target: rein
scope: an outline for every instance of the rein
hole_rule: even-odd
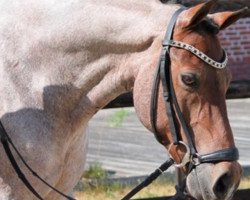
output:
[[[164,163],[152,173],[141,183],[138,185],[125,196],[120,200],[128,200],[136,194],[145,187],[146,187],[159,177],[161,174],[174,164],[174,160],[171,158]]]
[[[225,161],[233,161],[238,160],[239,156],[238,149],[234,147],[219,150],[211,153],[200,155],[196,150],[190,129],[186,122],[178,103],[173,84],[171,72],[171,61],[169,52],[171,46],[184,49],[190,52],[211,66],[217,69],[225,68],[228,60],[227,54],[223,49],[224,57],[222,62],[217,62],[194,47],[188,44],[178,41],[172,40],[174,27],[178,16],[185,8],[182,7],[175,12],[170,21],[162,44],[162,49],[157,69],[153,82],[150,111],[150,122],[155,136],[159,143],[163,144],[167,144],[162,137],[157,131],[156,123],[157,117],[157,105],[159,84],[162,83],[166,114],[168,118],[169,122],[170,131],[173,139],[173,143],[169,147],[168,151],[170,151],[173,146],[180,145],[184,147],[186,151],[181,163],[176,163],[170,155],[170,159],[166,162],[153,173],[147,177],[145,181],[144,181],[125,196],[122,200],[128,200],[154,180],[163,172],[162,166],[169,166],[163,169],[167,170],[172,165],[178,168],[188,166],[188,173],[197,166],[203,163],[213,163]],[[182,184],[182,187],[176,186],[177,190],[176,195],[171,199],[181,199],[188,196],[185,192],[185,184]],[[181,136],[178,130],[178,122],[183,129],[187,140],[187,144],[181,140]]]
[[[31,172],[31,174],[39,180],[45,185],[47,186],[60,195],[64,197],[69,200],[77,200],[73,198],[69,196],[68,196],[55,188],[38,175],[27,163],[22,156],[15,146],[11,139],[7,133],[1,121],[0,122],[0,134],[1,142],[8,158],[10,162],[16,173],[20,179],[24,184],[39,200],[43,200],[43,199],[39,193],[35,190],[22,171],[16,161],[11,151],[9,144],[10,144],[16,153],[19,158],[27,169]]]

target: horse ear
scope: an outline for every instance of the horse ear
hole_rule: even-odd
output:
[[[209,15],[213,20],[219,27],[220,30],[227,28],[229,26],[245,15],[248,9],[247,7],[244,8],[237,11],[229,11],[217,13]]]
[[[217,0],[211,0],[205,3],[202,3],[188,9],[189,10],[184,11],[182,16],[181,21],[183,21],[183,27],[186,28],[190,28],[195,26],[200,23],[203,19],[208,14],[212,7],[216,4]]]

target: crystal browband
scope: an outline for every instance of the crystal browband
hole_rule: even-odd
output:
[[[224,49],[223,48],[224,58],[223,62],[218,62],[212,59],[202,52],[193,46],[182,42],[178,41],[169,40],[168,42],[163,44],[165,46],[171,46],[179,48],[185,49],[192,53],[208,64],[218,69],[222,69],[226,67],[228,61],[228,57]]]

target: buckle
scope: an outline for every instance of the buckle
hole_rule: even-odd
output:
[[[175,161],[174,165],[175,167],[180,168],[184,167],[185,165],[191,161],[191,157],[190,150],[189,146],[182,141],[178,141],[178,144],[171,143],[168,150],[169,153],[171,149],[174,145],[181,145],[185,147],[186,151],[186,152],[182,159],[181,163],[176,163]],[[172,158],[174,160],[170,153],[169,154],[171,159]]]
[[[201,158],[199,154],[197,153],[196,153],[192,155],[191,156],[190,160],[193,165],[196,166],[200,165],[201,163]]]

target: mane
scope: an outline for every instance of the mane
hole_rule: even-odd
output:
[[[175,0],[159,0],[160,2],[165,4],[166,3],[179,4],[179,2]]]

